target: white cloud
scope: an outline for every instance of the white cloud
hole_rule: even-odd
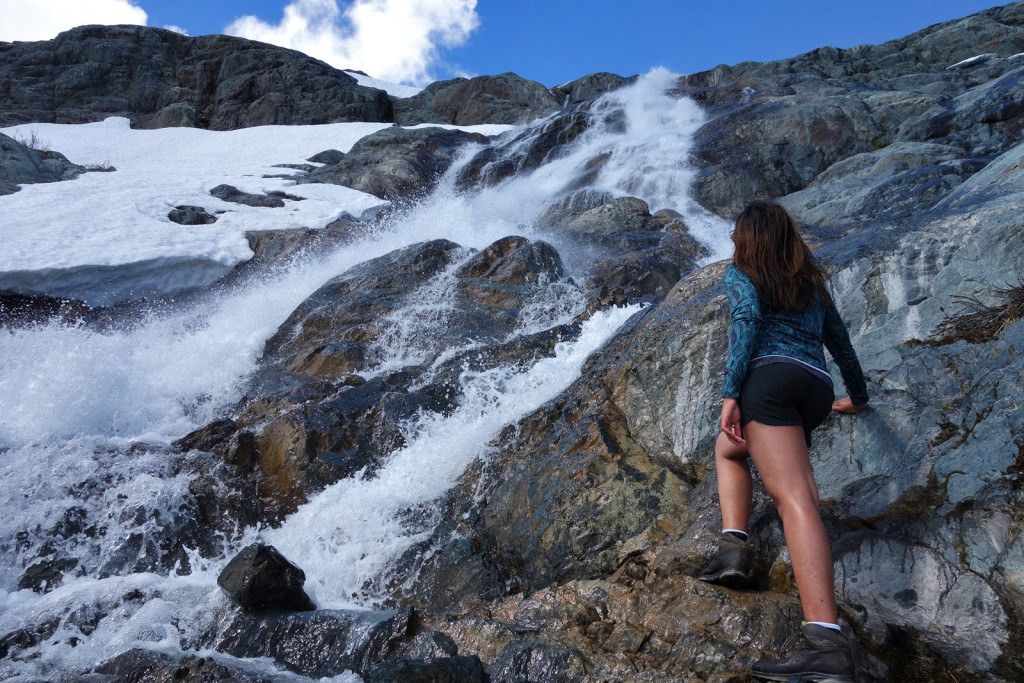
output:
[[[61,32],[84,24],[129,24],[146,25],[148,17],[145,11],[128,0],[0,0],[0,42],[49,40]]]
[[[187,30],[179,26],[171,24],[166,24],[162,28],[173,31],[186,36],[190,35]]]
[[[295,49],[322,60],[337,68],[357,69],[382,80],[423,85],[433,80],[432,69],[440,60],[439,49],[463,44],[480,23],[475,9],[478,0],[352,0],[342,12],[337,0],[293,0],[285,8],[281,22],[274,26],[254,16],[241,17],[226,28],[226,33]]]

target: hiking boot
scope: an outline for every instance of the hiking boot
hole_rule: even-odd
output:
[[[774,681],[813,681],[823,683],[854,683],[856,671],[854,664],[851,644],[841,632],[815,624],[804,623],[800,632],[800,641],[790,654],[778,660],[762,660],[754,664],[750,671],[754,677]]]
[[[723,533],[719,542],[719,549],[714,557],[698,578],[703,581],[731,588],[737,588],[746,585],[753,560],[753,548],[750,543],[732,534]]]

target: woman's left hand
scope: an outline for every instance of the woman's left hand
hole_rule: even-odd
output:
[[[867,403],[860,405],[854,405],[849,395],[837,401],[833,404],[832,409],[838,412],[850,414],[855,414],[867,407]]]
[[[739,446],[744,446],[746,443],[742,436],[741,417],[738,401],[734,398],[724,398],[720,422],[721,430],[732,443]]]

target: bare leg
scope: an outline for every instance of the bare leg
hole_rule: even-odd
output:
[[[837,623],[830,545],[820,516],[818,491],[811,468],[803,430],[800,426],[772,426],[752,421],[745,426],[745,433],[751,456],[768,491],[774,500],[782,521],[805,620],[832,623]]]
[[[720,433],[717,439],[715,449],[717,480],[720,504],[722,513],[723,528],[748,531],[752,497],[752,481],[748,459],[749,455],[747,447],[733,444],[724,434]]]

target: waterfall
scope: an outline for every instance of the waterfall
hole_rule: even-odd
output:
[[[325,489],[275,529],[248,529],[213,554],[166,557],[165,540],[183,532],[194,474],[211,465],[199,455],[180,454],[168,444],[225,413],[243,397],[265,342],[301,302],[329,279],[364,261],[421,241],[442,237],[474,250],[512,234],[559,243],[559,236],[536,229],[533,222],[572,187],[596,156],[608,155],[590,186],[614,196],[638,196],[654,210],[675,208],[716,259],[728,251],[728,227],[689,199],[689,148],[704,116],[695,103],[666,94],[677,77],[658,69],[629,86],[604,96],[590,106],[596,122],[555,159],[489,187],[460,191],[456,178],[480,148],[471,145],[424,201],[392,216],[358,240],[170,311],[153,311],[122,327],[97,328],[55,322],[0,332],[0,470],[6,485],[0,493],[0,635],[55,620],[53,634],[28,651],[37,656],[0,660],[0,678],[68,677],[135,646],[173,651],[193,648],[200,634],[216,629],[228,603],[214,581],[230,554],[257,536],[275,545],[307,572],[309,591],[320,606],[372,608],[383,596],[362,591],[364,584],[431,529],[431,505],[475,458],[487,458],[499,432],[568,387],[584,363],[637,308],[613,309],[591,315],[578,338],[559,343],[555,355],[522,367],[503,366],[460,376],[461,398],[450,415],[426,413],[405,427],[406,445],[389,456],[373,478],[352,477]],[[452,268],[426,283],[416,298],[383,321],[373,373],[381,374],[421,360],[433,326],[446,324],[446,291],[453,286]],[[532,334],[573,320],[585,305],[578,283],[569,277],[543,284],[521,314],[511,336]],[[58,563],[64,584],[45,595],[18,588],[26,569],[41,560]],[[399,513],[412,507],[424,512],[415,525],[404,524]],[[294,680],[265,662],[253,665],[266,674]],[[245,135],[258,145],[258,128]]]

